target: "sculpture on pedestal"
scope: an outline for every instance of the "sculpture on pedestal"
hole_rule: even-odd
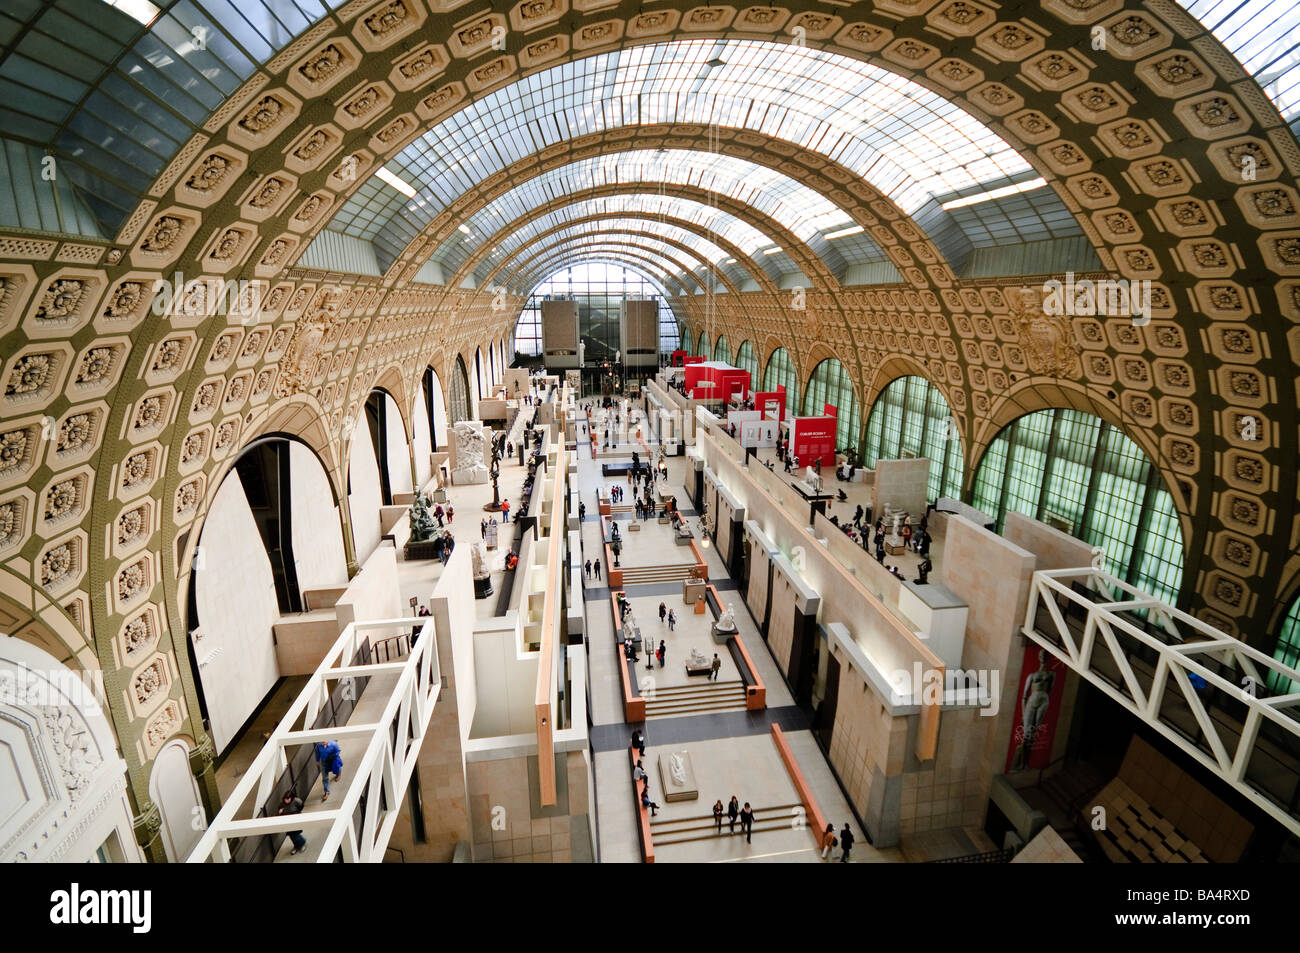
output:
[[[725,609],[719,616],[716,623],[718,631],[736,631],[736,625],[734,615],[733,605],[729,602]]]
[[[485,441],[482,425],[476,421],[460,421],[455,424],[453,430],[456,452],[456,462],[452,474],[453,482],[459,484],[470,484],[487,482],[490,473],[484,463]]]
[[[471,552],[475,599],[485,598],[493,594],[493,589],[487,564],[485,552],[482,542],[475,542]]]
[[[435,521],[421,495],[417,495],[410,508],[409,516],[412,541],[422,542],[433,538],[436,533]]]

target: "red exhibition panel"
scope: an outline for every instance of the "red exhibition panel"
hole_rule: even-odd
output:
[[[777,390],[773,392],[755,392],[754,397],[754,403],[755,409],[761,412],[776,412],[776,420],[784,420],[786,411],[786,389],[784,385],[777,385]]]
[[[791,439],[792,451],[799,461],[801,467],[813,465],[819,457],[823,467],[833,467],[835,462],[836,417],[802,417],[794,419],[793,434]]]
[[[696,399],[715,399],[728,400],[736,393],[742,398],[749,393],[750,381],[749,371],[711,362],[703,364],[687,364],[684,381],[687,394]]]

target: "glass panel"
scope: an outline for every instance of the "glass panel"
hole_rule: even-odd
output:
[[[960,498],[964,467],[961,441],[949,407],[941,391],[926,379],[918,376],[904,376],[891,381],[876,399],[868,419],[863,458],[863,466],[874,467],[879,459],[896,458],[905,453],[928,457],[931,461],[927,492],[929,499],[943,497]]]

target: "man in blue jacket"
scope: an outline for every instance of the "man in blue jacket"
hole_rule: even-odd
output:
[[[335,740],[326,742],[317,742],[315,749],[315,758],[322,771],[322,781],[324,789],[323,801],[328,799],[330,791],[330,774],[332,773],[334,782],[340,781],[343,765],[339,745]]]

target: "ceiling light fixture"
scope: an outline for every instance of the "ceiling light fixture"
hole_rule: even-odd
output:
[[[380,167],[375,173],[375,177],[379,179],[401,193],[409,198],[414,198],[418,195],[416,189],[408,183],[391,172],[384,167]]]
[[[463,223],[457,226],[457,227],[460,232],[467,236],[471,235],[471,231],[469,227]]]
[[[833,232],[824,233],[824,239],[831,240],[860,233],[864,231],[864,227],[859,224]]]
[[[772,255],[777,254],[781,252],[781,248],[778,246],[776,246],[771,248],[763,250],[762,254],[767,255]]]
[[[1034,190],[1045,187],[1048,183],[1042,176],[1024,182],[953,200],[942,205],[943,210],[950,210],[996,200],[1001,198]]]

